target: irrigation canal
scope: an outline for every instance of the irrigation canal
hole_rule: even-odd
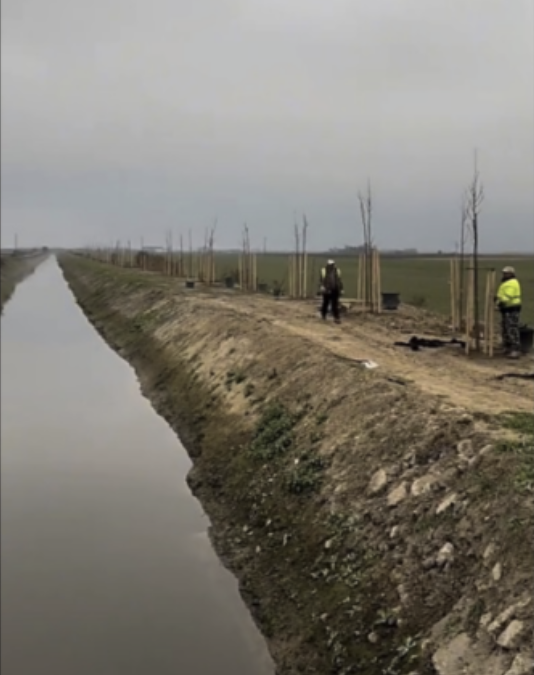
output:
[[[274,671],[263,640],[239,596],[236,581],[221,565],[206,535],[209,522],[184,481],[191,462],[172,431],[141,394],[133,369],[105,344],[78,307],[53,256],[16,289],[1,321],[1,499],[1,673],[5,675],[271,675]]]

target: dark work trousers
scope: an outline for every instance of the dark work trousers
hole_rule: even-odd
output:
[[[514,310],[501,311],[502,327],[502,339],[503,345],[506,351],[515,352],[520,352],[520,310]]]
[[[323,293],[323,297],[321,309],[321,315],[323,319],[326,319],[328,311],[330,307],[334,318],[337,322],[340,318],[339,302],[340,294],[338,290],[334,290],[332,291]]]

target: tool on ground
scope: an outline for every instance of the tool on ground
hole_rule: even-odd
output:
[[[465,349],[465,342],[454,338],[448,340],[425,338],[420,338],[416,336],[412,336],[407,342],[398,341],[394,342],[394,346],[400,346],[409,348],[413,351],[419,351],[421,347],[428,348],[439,348],[454,345]]]

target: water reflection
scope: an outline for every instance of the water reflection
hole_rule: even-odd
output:
[[[106,346],[77,307],[54,259],[49,259],[16,290],[2,317],[1,403],[2,491],[1,529],[2,535],[2,674],[9,675],[266,675],[274,673],[264,645],[238,595],[234,579],[221,567],[205,535],[207,522],[197,501],[190,494],[184,480],[191,463],[172,432],[141,395],[132,369]]]

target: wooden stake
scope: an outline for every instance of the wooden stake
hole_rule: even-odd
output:
[[[468,355],[472,346],[473,336],[472,337],[474,314],[474,285],[473,270],[469,269],[466,276],[467,284],[467,293],[465,319],[465,340],[466,345],[465,347],[466,353]]]
[[[486,276],[486,288],[484,314],[484,321],[485,325],[484,332],[484,351],[488,356],[493,357],[494,351],[494,323],[493,300],[495,289],[495,270],[490,270]]]
[[[458,266],[458,262],[456,258],[451,258],[450,263],[450,277],[449,282],[450,290],[451,312],[451,321],[453,334],[455,333],[460,329],[459,310],[459,290],[457,282],[458,280],[457,270]]]
[[[494,343],[495,315],[493,306],[496,286],[496,271],[492,269],[491,276],[491,301],[490,324],[490,351],[489,356],[492,357],[494,356]]]
[[[306,298],[308,297],[308,255],[305,251],[304,254],[304,268],[303,277],[304,275],[303,284],[303,297]]]
[[[365,277],[364,266],[364,256],[360,254],[359,259],[358,286],[358,298],[363,305],[365,295],[364,294],[364,281]]]
[[[376,269],[375,273],[376,291],[376,305],[377,313],[380,314],[382,310],[382,306],[381,275],[381,264],[380,253],[378,249],[376,249],[375,254],[376,263],[375,261]]]
[[[257,290],[257,254],[253,252],[252,257],[252,289],[255,293]]]

